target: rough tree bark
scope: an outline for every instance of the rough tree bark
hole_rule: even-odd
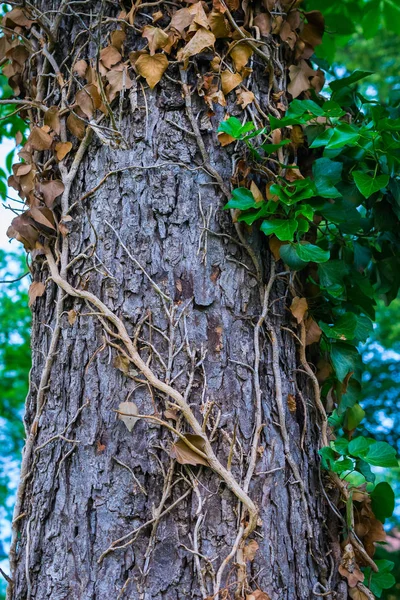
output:
[[[121,126],[128,148],[112,148],[93,134],[69,193],[68,261],[80,256],[63,275],[72,287],[95,294],[123,323],[133,340],[138,322],[142,324],[137,343],[141,355],[153,372],[184,395],[201,426],[205,417],[214,452],[243,487],[257,423],[257,369],[261,393],[262,413],[255,471],[249,485],[249,496],[258,508],[258,526],[250,536],[259,546],[252,561],[242,542],[221,573],[220,598],[246,597],[253,590],[261,590],[273,600],[306,600],[325,590],[339,590],[334,571],[338,539],[333,515],[322,493],[319,470],[320,416],[314,404],[313,387],[304,373],[296,373],[300,363],[296,339],[288,330],[297,331],[287,307],[291,299],[287,274],[270,280],[272,267],[283,273],[285,265],[271,256],[265,238],[245,230],[241,242],[228,212],[223,210],[235,158],[234,144],[224,149],[217,140],[216,129],[225,112],[216,104],[216,115],[209,120],[205,103],[195,92],[196,72],[192,65],[186,70],[193,110],[209,159],[198,144],[182,88],[179,67],[173,67],[152,92],[137,85],[137,91],[124,97]],[[49,264],[40,256],[32,263],[33,280],[47,282],[45,294],[34,303],[32,339],[33,363],[25,420],[32,450],[24,467],[25,485],[14,528],[18,532],[9,597],[13,600],[122,599],[164,600],[214,597],[216,575],[234,546],[244,513],[236,496],[211,468],[180,464],[169,455],[176,435],[155,420],[140,418],[131,433],[115,412],[122,401],[134,401],[141,415],[153,415],[186,432],[193,433],[164,393],[149,385],[136,367],[114,346],[119,346],[94,304],[63,291],[49,278]],[[71,47],[84,27],[100,10],[113,19],[119,14],[114,2],[72,4],[62,17],[55,44],[50,49],[59,65],[76,57],[85,37]],[[270,79],[261,58],[254,57],[252,90],[266,113],[269,109]],[[284,92],[290,55],[268,38],[265,46],[284,67],[275,73]],[[55,21],[59,2],[36,0],[31,5]],[[95,56],[97,35],[104,41],[110,26],[96,27],[85,56]],[[259,298],[269,281],[272,285],[264,324],[256,325],[264,309]],[[55,78],[46,80],[46,104],[58,103]],[[261,283],[243,239],[252,247],[263,270]],[[143,46],[140,32],[130,32],[129,50]],[[237,582],[243,580],[243,553],[247,554],[247,581],[241,586]],[[114,171],[93,194],[87,195],[109,172]],[[173,300],[163,300],[154,284]],[[47,368],[50,375],[43,388],[43,370]],[[44,401],[37,416],[38,394]],[[139,102],[136,110],[131,96],[136,93]],[[287,401],[289,393],[295,397],[295,407]],[[119,537],[121,542],[106,552]]]

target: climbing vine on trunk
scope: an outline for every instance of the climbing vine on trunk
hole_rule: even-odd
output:
[[[348,583],[351,598],[371,599],[391,583],[390,565],[373,561],[375,543],[384,540],[383,522],[393,513],[393,493],[387,484],[375,484],[371,466],[397,466],[394,450],[388,444],[356,435],[363,416],[361,379],[362,369],[357,346],[370,336],[377,295],[393,299],[398,292],[400,188],[397,174],[400,122],[384,106],[369,106],[354,87],[367,74],[360,72],[330,84],[332,97],[323,96],[324,74],[310,63],[315,47],[323,42],[324,20],[320,11],[305,12],[297,0],[187,2],[185,7],[168,2],[138,2],[123,7],[108,1],[78,12],[74,2],[63,1],[51,15],[30,4],[14,7],[4,18],[0,46],[3,70],[16,97],[5,100],[29,123],[28,139],[18,136],[20,162],[15,164],[9,182],[27,206],[12,222],[7,235],[22,242],[32,261],[31,306],[54,284],[57,290],[56,320],[36,396],[35,413],[27,435],[13,523],[13,539],[10,555],[13,574],[16,570],[18,541],[27,486],[34,475],[41,451],[56,441],[78,444],[67,435],[90,402],[83,404],[63,430],[38,445],[37,439],[65,313],[71,326],[85,313],[100,321],[105,346],[115,351],[113,366],[163,400],[162,410],[143,415],[130,396],[114,410],[132,435],[139,421],[149,421],[170,433],[162,500],[150,520],[111,542],[97,557],[98,564],[133,544],[144,527],[153,527],[146,555],[144,580],[159,522],[194,490],[199,500],[195,535],[192,540],[200,594],[210,600],[234,597],[249,600],[269,600],[269,591],[256,585],[250,569],[259,549],[260,508],[251,496],[257,465],[264,451],[261,370],[263,335],[270,345],[274,398],[286,466],[299,490],[311,555],[313,533],[304,478],[292,452],[285,413],[308,410],[301,394],[286,394],[282,381],[279,343],[272,321],[272,290],[282,278],[288,286],[283,302],[291,314],[291,327],[285,327],[298,346],[299,364],[296,371],[309,379],[320,435],[318,448],[323,471],[319,489],[341,526],[341,552],[334,567]],[[122,317],[89,289],[84,274],[72,284],[70,274],[82,261],[96,258],[96,241],[71,258],[69,240],[76,226],[74,210],[93,197],[112,176],[129,170],[160,168],[163,164],[126,166],[106,173],[77,201],[71,192],[87,149],[96,141],[116,151],[130,148],[122,127],[127,102],[131,111],[142,111],[148,139],[148,95],[163,79],[177,86],[191,130],[176,121],[171,124],[194,140],[203,163],[190,168],[205,171],[225,198],[236,235],[217,234],[242,247],[253,267],[246,267],[257,287],[261,309],[253,328],[254,364],[237,363],[251,372],[254,400],[254,426],[246,458],[236,439],[236,426],[229,436],[226,456],[216,452],[213,444],[220,430],[218,408],[204,396],[200,411],[194,409],[191,400],[196,374],[204,370],[205,350],[190,346],[186,320],[187,305],[175,301],[167,285],[157,282],[133,254],[110,221],[103,224],[147,282],[160,303],[166,325],[164,332],[153,323],[151,313],[145,311],[132,332]],[[194,469],[212,470],[237,499],[237,528],[232,545],[216,563],[199,552],[197,535],[206,514]],[[202,131],[212,132],[233,162],[232,180],[225,179],[211,160]],[[59,56],[57,45],[62,19],[75,19],[79,25],[69,56]],[[199,199],[202,218],[199,251],[206,260],[211,215],[205,214]],[[331,582],[337,571],[315,583],[312,594],[333,598]],[[26,586],[28,599],[33,591],[29,567],[30,517],[26,525]],[[183,480],[189,487],[175,502],[165,507],[173,487]],[[89,311],[80,315],[75,307],[67,310],[67,299],[79,299]],[[193,96],[200,97],[207,111],[199,121],[193,103]],[[185,356],[185,366],[174,376],[173,363],[176,356]],[[220,350],[220,330],[214,327],[215,349]],[[304,414],[300,445],[303,450],[307,419]],[[146,491],[131,470],[137,488],[145,495]],[[11,578],[7,594],[13,599],[14,582]],[[184,386],[179,384],[182,371],[188,376]],[[168,347],[161,352],[155,337]],[[177,480],[175,465],[183,465]],[[181,342],[176,350],[178,330]]]

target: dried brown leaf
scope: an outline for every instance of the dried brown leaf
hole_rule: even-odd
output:
[[[59,111],[57,106],[51,106],[46,112],[44,116],[44,123],[54,131],[58,135],[60,134],[61,128],[60,120],[59,115]]]
[[[161,80],[162,76],[167,69],[169,64],[169,62],[165,54],[158,54],[151,56],[146,54],[139,57],[135,64],[135,68],[140,75],[145,78],[150,88],[153,89],[157,83]]]
[[[125,41],[126,37],[126,33],[122,30],[118,29],[111,32],[110,36],[111,44],[114,47],[119,51],[121,51],[124,40]]]
[[[27,141],[27,145],[34,150],[42,151],[47,150],[52,146],[53,138],[41,128],[34,126],[29,136]]]
[[[114,358],[113,362],[113,366],[121,371],[126,375],[129,375],[130,363],[129,359],[126,356],[119,354]]]
[[[170,23],[170,27],[175,29],[177,31],[182,35],[186,29],[190,26],[195,16],[190,12],[188,8],[182,8],[174,13]]]
[[[67,314],[68,321],[71,326],[73,326],[76,321],[77,317],[77,312],[73,309],[72,309],[68,311]]]
[[[322,330],[316,322],[312,317],[308,317],[305,323],[306,331],[306,345],[309,345],[313,343],[319,342],[322,334]]]
[[[296,319],[299,324],[303,321],[304,316],[308,308],[308,304],[306,298],[301,298],[297,296],[293,298],[290,308],[290,310]]]
[[[237,104],[239,104],[243,110],[250,104],[254,101],[255,97],[253,93],[253,92],[240,89],[241,90],[236,90],[237,98]]]
[[[31,207],[28,212],[29,216],[34,220],[34,224],[36,228],[46,234],[53,234],[56,230],[54,218],[52,211],[46,207]]]
[[[80,77],[84,78],[86,74],[88,67],[88,65],[86,61],[82,59],[76,62],[73,68],[73,72],[79,76]]]
[[[185,47],[180,50],[177,55],[178,61],[185,62],[189,57],[200,53],[206,48],[214,46],[215,41],[216,39],[214,34],[201,26]]]
[[[72,148],[72,143],[70,142],[60,142],[56,144],[55,149],[57,158],[59,161],[63,160],[68,153],[69,153]]]
[[[235,88],[242,83],[243,79],[239,73],[232,73],[228,70],[226,70],[221,73],[221,78],[222,90],[225,95],[229,93]]]
[[[213,10],[208,17],[208,21],[212,32],[216,38],[225,38],[230,36],[231,30],[227,20],[222,13],[217,11]]]
[[[203,7],[203,3],[200,1],[196,2],[189,7],[189,11],[193,16],[193,20],[189,28],[189,31],[196,31],[202,27],[209,30],[209,22],[206,14]]]
[[[150,56],[154,56],[156,50],[161,49],[165,47],[169,41],[169,37],[168,34],[158,27],[155,27],[150,25],[146,25],[143,30],[142,37],[146,38],[148,41]]]
[[[250,190],[254,198],[257,203],[263,202],[264,200],[263,196],[260,190],[253,180],[252,182],[251,180],[250,189]]]
[[[252,562],[254,559],[257,552],[259,548],[259,545],[256,540],[251,540],[245,545],[244,550],[244,555],[245,561]]]
[[[28,291],[29,301],[29,306],[31,307],[34,303],[37,298],[42,296],[44,294],[45,290],[45,285],[41,282],[32,282],[30,286]]]
[[[301,60],[298,65],[291,65],[289,68],[289,74],[290,82],[288,86],[288,91],[292,96],[293,98],[297,98],[301,93],[310,89],[311,85],[310,81],[310,77],[315,76],[315,71],[309,66],[305,60]]]
[[[246,66],[249,60],[253,53],[253,49],[248,45],[245,42],[241,43],[236,43],[234,42],[229,53],[234,63],[236,70],[240,72],[242,68]]]
[[[119,51],[114,46],[110,45],[100,51],[100,59],[103,65],[108,69],[110,69],[116,64],[122,60],[122,57]]]
[[[86,123],[75,114],[71,112],[67,119],[67,126],[70,132],[76,137],[81,140],[84,138],[86,130]]]
[[[254,23],[260,30],[261,35],[266,36],[270,34],[272,26],[271,25],[271,18],[270,14],[266,13],[259,13],[254,19]]]
[[[283,244],[284,246],[284,242],[280,241],[276,236],[271,236],[269,238],[268,237],[269,247],[274,257],[275,261],[276,261],[280,260],[280,249]]]
[[[171,449],[170,456],[176,459],[178,463],[182,464],[199,465],[199,464],[208,466],[208,462],[194,450],[187,445],[182,439],[181,439],[174,443]],[[200,436],[192,434],[185,434],[185,438],[189,441],[189,443],[200,451],[204,451],[204,439]]]
[[[292,394],[288,394],[287,398],[287,402],[288,406],[290,412],[296,412],[297,405],[296,401],[296,397]]]
[[[122,414],[118,414],[118,418],[125,424],[129,432],[131,432],[135,425],[138,420],[139,419],[135,416],[139,414],[137,405],[133,402],[127,401],[129,402],[124,402],[120,403],[118,409],[119,413],[124,413]]]
[[[39,191],[43,196],[46,206],[51,209],[54,204],[54,200],[62,194],[64,190],[64,185],[61,180],[53,180],[51,181],[47,181],[39,183]]]

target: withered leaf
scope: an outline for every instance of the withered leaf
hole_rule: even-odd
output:
[[[322,334],[322,331],[318,324],[310,317],[308,317],[305,323],[306,331],[306,345],[309,345],[313,343],[319,342]]]
[[[23,243],[26,250],[33,250],[38,239],[39,235],[36,229],[32,225],[29,216],[27,212],[13,219],[10,226],[7,231],[7,236],[10,238],[14,238]]]
[[[5,18],[4,16],[5,23],[8,27],[12,28],[16,25],[29,29],[34,21],[31,20],[26,17],[23,12],[20,8],[13,8],[10,12],[6,13]]]
[[[120,403],[118,409],[122,414],[118,414],[118,418],[125,424],[129,432],[131,432],[135,425],[138,420],[139,419],[135,416],[139,414],[137,405],[133,402],[127,401],[129,402],[124,402]]]
[[[111,101],[115,98],[117,94],[123,90],[128,90],[132,88],[133,82],[129,76],[126,67],[121,71],[112,70],[107,73],[106,77],[109,82],[109,86],[107,88],[107,95],[111,103]]]
[[[242,107],[240,108],[244,109],[250,104],[254,101],[255,97],[253,93],[253,92],[240,89],[241,90],[236,90],[237,98],[237,103]]]
[[[62,194],[64,190],[64,184],[59,180],[49,181],[39,183],[39,190],[43,196],[46,206],[51,209],[54,204],[54,200]]]
[[[73,326],[76,321],[77,317],[77,312],[73,309],[71,309],[71,310],[67,312],[67,316],[69,324],[72,326]]]
[[[299,324],[303,321],[304,316],[308,308],[308,304],[306,298],[301,298],[297,296],[293,298],[290,308],[291,312],[296,319]]]
[[[37,298],[42,296],[43,295],[45,291],[45,287],[43,283],[41,282],[32,282],[30,286],[28,291],[29,301],[29,306],[31,307],[34,303]]]
[[[13,172],[16,177],[20,177],[26,175],[32,170],[32,166],[31,164],[23,163],[17,163],[12,166]]]
[[[280,247],[285,244],[276,238],[276,236],[270,236],[268,242],[269,240],[269,247],[274,257],[275,261],[281,260],[280,259]]]
[[[271,16],[267,13],[260,13],[255,17],[254,22],[254,23],[260,30],[261,35],[266,36],[271,32]]]
[[[126,33],[122,30],[115,30],[111,32],[110,37],[112,46],[116,48],[119,51],[121,51],[122,45],[126,38]]]
[[[222,38],[229,37],[231,32],[230,28],[226,19],[222,13],[218,11],[213,10],[208,17],[208,21],[212,32],[216,38]]]
[[[181,439],[174,443],[171,449],[170,456],[176,459],[178,463],[182,464],[199,465],[199,464],[208,466],[208,462],[194,450],[187,445],[182,439]],[[190,442],[190,444],[201,451],[204,449],[204,439],[200,436],[192,434],[185,434],[185,438]]]
[[[141,76],[145,78],[150,88],[153,89],[157,83],[161,80],[162,76],[167,69],[169,64],[169,62],[165,54],[156,54],[152,56],[146,54],[139,57],[135,64],[135,68]]]
[[[305,60],[301,60],[298,65],[291,65],[289,68],[289,74],[290,82],[288,86],[288,92],[291,94],[293,98],[297,98],[302,92],[306,91],[311,88],[310,77],[315,76],[315,71],[309,66]]]
[[[244,550],[244,557],[246,561],[251,562],[253,561],[257,552],[259,548],[259,545],[256,540],[251,540],[245,545]]]
[[[296,412],[297,405],[295,396],[292,394],[288,394],[287,398],[287,402],[288,406],[290,412]]]
[[[248,44],[244,43],[236,43],[234,42],[231,48],[229,53],[234,63],[235,67],[237,71],[241,71],[243,67],[247,65],[249,58],[253,55],[253,50]]]
[[[191,39],[186,46],[179,51],[177,56],[178,60],[184,62],[190,57],[200,53],[206,48],[214,46],[216,39],[214,34],[210,31],[202,27],[200,27],[195,34]]]
[[[221,73],[221,77],[222,91],[226,95],[236,87],[242,82],[242,76],[238,73],[232,73],[228,70],[226,70]]]
[[[126,356],[119,354],[114,358],[113,362],[113,366],[121,371],[126,375],[129,373],[130,363],[129,359]]]
[[[165,47],[169,41],[169,35],[160,28],[149,25],[146,25],[143,30],[142,37],[146,38],[148,41],[150,56],[153,56],[157,50]]]
[[[53,138],[41,128],[34,126],[29,136],[27,141],[27,145],[33,149],[40,151],[47,150],[52,146]]]
[[[44,121],[45,125],[49,126],[59,136],[61,128],[58,107],[52,105],[46,112],[44,116]]]
[[[192,22],[195,16],[190,12],[188,8],[183,8],[177,11],[176,11],[172,18],[170,23],[170,27],[175,29],[181,34],[183,34],[185,29],[189,27]]]
[[[76,62],[73,68],[74,73],[75,73],[80,77],[84,78],[86,74],[88,67],[88,65],[86,61],[82,59]]]
[[[362,591],[362,590],[357,587],[353,588],[348,589],[350,597],[353,600],[370,600],[370,596],[369,596]]]
[[[224,132],[219,132],[217,135],[218,140],[222,147],[229,145],[235,141],[235,138]]]
[[[271,600],[269,595],[267,593],[260,590],[256,590],[247,595],[246,596],[246,600]]]
[[[250,190],[256,202],[256,203],[263,202],[263,196],[260,190],[254,181],[251,181],[250,188]]]
[[[100,51],[100,59],[104,66],[109,69],[116,64],[122,60],[122,57],[119,51],[114,46],[110,45]]]
[[[45,207],[32,207],[28,212],[29,216],[33,218],[35,227],[41,231],[48,234],[52,234],[55,230],[55,223],[53,214],[49,208]]]
[[[165,409],[164,415],[166,419],[178,421],[178,412],[175,410],[171,409],[167,409],[166,411]]]
[[[202,27],[209,30],[209,23],[201,1],[197,1],[189,7],[189,11],[194,17],[189,29],[189,31],[195,31]]]
[[[69,153],[72,148],[72,143],[68,141],[69,142],[60,142],[56,144],[55,149],[57,158],[59,161],[63,160],[68,153]]]
[[[81,140],[85,137],[86,126],[85,122],[81,119],[75,114],[71,112],[67,119],[67,126],[70,132],[79,139]]]

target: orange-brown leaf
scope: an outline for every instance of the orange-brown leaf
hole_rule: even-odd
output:
[[[135,64],[135,68],[140,75],[145,78],[150,88],[153,89],[157,83],[161,80],[162,76],[167,69],[169,64],[169,62],[165,54],[158,54],[151,56],[146,54],[139,57]]]

